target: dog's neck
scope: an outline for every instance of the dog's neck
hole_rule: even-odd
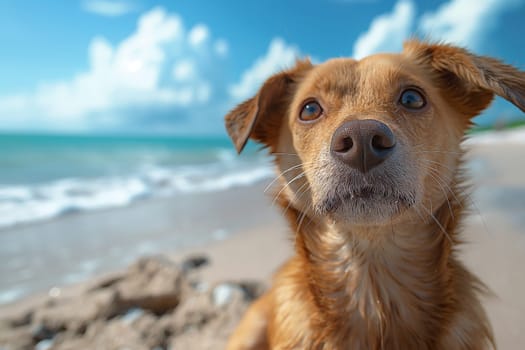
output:
[[[430,333],[440,332],[440,320],[436,319],[436,307],[446,308],[449,302],[453,279],[449,264],[452,252],[455,228],[461,216],[461,206],[444,204],[434,214],[434,219],[396,225],[363,229],[343,230],[330,223],[305,222],[298,229],[296,248],[308,274],[309,285],[313,298],[323,317],[319,329],[325,329],[333,334],[325,334],[327,338],[336,339],[335,348],[343,344],[361,348],[381,348],[386,345],[390,348],[396,348],[400,344],[413,344],[415,348],[429,348],[433,346],[428,339],[436,339],[437,334]]]

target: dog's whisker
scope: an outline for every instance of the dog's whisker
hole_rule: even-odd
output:
[[[434,164],[444,168],[448,170],[452,173],[454,173],[458,170],[454,168],[452,168],[440,162],[429,159],[428,159],[423,158],[419,160],[427,164]]]
[[[281,178],[284,177],[285,174],[289,172],[297,169],[302,167],[311,165],[314,162],[306,162],[308,163],[303,163],[297,164],[285,170],[284,170],[269,183],[265,188],[263,192],[265,193],[270,189],[273,184]],[[314,170],[316,169],[314,165]]]
[[[281,156],[294,156],[298,158],[300,158],[298,154],[292,153],[274,152],[276,153],[270,153],[270,155]]]
[[[474,210],[476,214],[481,220],[485,230],[485,232],[490,233],[490,231],[483,215],[477,204],[470,194],[464,191],[461,195],[466,199],[467,199]],[[436,169],[430,166],[426,168],[433,173],[437,177],[436,182],[441,178],[441,183],[448,188],[450,194],[453,196],[456,203],[464,209],[464,202],[457,197],[455,191],[452,190],[449,185],[447,185],[440,175],[440,172]]]
[[[302,225],[304,220],[306,217],[306,211],[304,211],[301,215],[299,221],[298,219],[298,223],[296,231],[296,235],[299,234]]]
[[[454,218],[454,215],[451,203],[449,199],[449,194],[446,192],[448,192],[454,196],[456,196],[455,195],[448,185],[441,183],[439,176],[434,175],[431,167],[428,168],[429,172],[427,174],[431,177],[440,188],[442,191],[448,206],[451,217]],[[447,186],[447,190],[446,191],[444,186],[442,185]]]
[[[393,220],[392,215],[390,218],[390,225],[392,237],[392,241],[394,242],[394,245],[396,241],[395,237],[395,234]]]
[[[435,182],[439,184],[441,183],[447,189],[449,194],[451,194],[454,200],[454,202],[462,208],[466,208],[465,207],[464,201],[457,197],[456,193],[445,181],[439,174],[438,170],[432,168],[428,168],[430,172],[429,175],[430,175],[437,181]],[[463,193],[463,196],[469,198],[468,194]],[[471,201],[473,204],[472,200]]]
[[[469,202],[471,206],[475,211],[477,216],[481,219],[483,225],[486,232],[486,233],[490,234],[490,231],[483,215],[476,202],[469,193],[463,193],[463,194]]]
[[[417,154],[421,154],[436,153],[447,154],[451,154],[461,156],[465,155],[464,154],[463,152],[453,151],[434,150],[416,150],[412,153]]]
[[[441,231],[445,236],[451,244],[453,244],[453,240],[452,239],[446,230],[443,226],[435,216],[432,211],[432,201],[430,204],[430,210],[423,205],[425,204],[421,204],[422,208],[426,210],[431,219],[434,221]]]
[[[301,228],[304,220],[307,216],[306,214],[308,210],[305,210],[302,215],[302,217],[299,221],[296,232],[296,235],[299,234]],[[308,209],[311,211],[313,211],[313,207],[311,202],[309,202]],[[305,189],[300,196],[301,197],[306,193],[308,189]],[[308,216],[308,221],[309,221],[311,225],[312,221],[311,220]]]
[[[435,175],[434,179],[436,179],[440,181],[442,185],[443,185],[447,188],[449,193],[453,196],[455,201],[462,207],[464,207],[463,202],[457,197],[455,192],[446,181],[442,178],[441,173],[438,169],[434,168],[431,164],[425,168]],[[468,193],[464,195],[468,196]]]
[[[269,183],[266,187],[263,192],[266,193],[272,185],[287,173],[294,170],[299,168],[303,166],[304,164],[301,163],[293,166],[287,169],[282,172]]]
[[[412,146],[413,150],[413,152],[417,154],[420,153],[436,153],[451,154],[460,155],[460,156],[464,155],[464,151],[460,151],[437,149],[425,149],[426,145],[421,144]]]
[[[283,186],[280,191],[276,194],[272,202],[272,205],[275,205],[276,202],[284,190],[294,182],[306,176],[306,174],[305,172],[301,172],[300,174],[296,176]],[[307,183],[308,182],[304,183],[307,184]]]
[[[300,200],[304,194],[308,189],[308,183],[306,182],[302,185],[301,185],[297,191],[297,195],[296,196],[297,200]],[[286,213],[291,206],[292,204],[292,200],[289,200],[289,202],[283,212]]]

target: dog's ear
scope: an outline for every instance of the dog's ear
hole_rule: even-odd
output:
[[[238,153],[242,151],[248,139],[252,138],[267,145],[271,139],[276,137],[282,120],[287,111],[297,84],[303,78],[305,74],[312,66],[309,59],[298,61],[293,68],[276,74],[267,79],[255,96],[247,100],[239,105],[226,115],[225,120],[225,125],[228,133],[233,141]]]
[[[525,72],[519,70],[512,66],[503,63],[493,58],[474,55],[462,48],[441,44],[431,44],[412,40],[404,43],[404,54],[416,59],[418,63],[429,66],[436,74],[436,78],[440,85],[441,90],[454,101],[459,110],[469,118],[478,114],[489,105],[495,94],[508,100],[525,112]]]

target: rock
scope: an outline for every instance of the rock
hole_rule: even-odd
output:
[[[173,316],[173,321],[175,326],[174,331],[169,341],[168,345],[169,350],[196,349],[210,350],[215,349],[224,349],[229,336],[239,322],[250,303],[246,293],[241,284],[231,282],[219,283],[207,293],[204,293],[197,297],[187,300],[176,309]]]
[[[197,294],[186,300],[174,311],[172,320],[173,322],[171,330],[173,334],[181,334],[190,329],[200,329],[207,323],[216,316],[217,312],[208,295],[204,294]]]
[[[102,277],[97,279],[92,283],[91,283],[89,289],[88,287],[88,292],[89,292],[100,289],[111,288],[117,283],[123,279],[124,277],[124,273],[121,273],[117,274],[113,274]]]
[[[87,332],[82,336],[57,338],[55,345],[53,346],[53,350],[66,350],[89,349],[107,350],[120,349],[146,350],[148,347],[140,341],[140,335],[129,326],[123,323],[114,321],[109,322],[97,321],[89,326]]]
[[[228,338],[240,320],[249,303],[240,303],[232,302],[224,308],[215,308],[215,312],[212,317],[208,318],[206,322],[200,323],[198,327],[185,327],[184,331],[173,335],[168,342],[168,349],[173,350],[198,349],[207,350],[224,349]]]
[[[200,268],[209,264],[210,262],[208,257],[204,255],[189,255],[182,263],[182,269],[187,272],[188,271]]]
[[[42,340],[35,345],[35,350],[49,350],[53,345],[53,340],[49,339],[44,339],[46,340]]]
[[[194,289],[198,292],[203,293],[208,292],[210,288],[210,284],[206,282],[198,281],[195,282],[191,284],[193,289]]]
[[[238,285],[243,289],[245,296],[249,301],[253,301],[259,297],[267,290],[267,286],[263,283],[259,281],[241,281],[243,282],[238,282]]]
[[[87,325],[97,319],[105,319],[119,313],[122,306],[118,298],[118,293],[113,290],[99,290],[94,292],[85,294],[75,298],[62,300],[51,305],[45,305],[35,310],[33,322],[36,328],[45,329],[50,332],[57,333],[66,330],[71,330],[82,333],[85,329]]]
[[[139,308],[131,308],[133,309],[129,309],[121,318],[125,323],[131,323],[142,316],[145,313],[144,310],[143,310]]]
[[[213,288],[212,293],[212,298],[215,305],[219,307],[229,303],[232,298],[241,298],[246,301],[250,302],[254,300],[263,294],[266,289],[265,285],[263,283],[255,281],[244,281],[242,282],[225,282],[218,284]]]
[[[145,313],[140,316],[131,322],[127,318],[119,317],[109,321],[99,320],[90,325],[82,336],[73,336],[57,338],[52,350],[69,350],[86,349],[109,350],[125,349],[134,350],[148,350],[162,345],[163,339],[159,338],[153,338],[149,336],[149,330],[157,320],[155,316],[151,314]]]
[[[36,326],[32,327],[31,331],[32,337],[34,342],[39,342],[43,340],[50,339],[54,337],[55,333],[44,325],[42,324],[37,324]]]
[[[26,311],[22,312],[18,315],[13,316],[13,317],[2,320],[0,320],[0,329],[2,326],[2,324],[8,325],[11,327],[18,327],[25,326],[30,324],[33,316],[33,312],[31,311]]]
[[[207,258],[202,256],[192,256],[179,265],[164,257],[150,257],[141,259],[129,267],[126,272],[99,280],[79,293],[71,296],[61,292],[59,296],[50,298],[12,318],[0,319],[0,350],[65,350],[88,349],[106,350],[181,349],[223,349],[229,335],[238,323],[251,301],[264,291],[264,285],[255,281],[227,282],[211,285],[190,272],[208,263]]]
[[[233,298],[242,299],[245,297],[245,293],[243,289],[238,285],[231,283],[222,283],[213,288],[212,292],[212,296],[213,304],[218,307],[221,307],[229,303]]]
[[[149,258],[143,258],[129,268],[127,274],[118,282],[113,286],[119,293],[121,303],[125,306],[132,307],[137,307],[151,311],[156,314],[162,314],[174,308],[179,304],[185,293],[187,293],[192,289],[186,278],[182,268],[173,262],[163,257],[151,257]]]
[[[186,350],[190,349],[209,350],[213,350],[224,349],[226,346],[226,340],[222,337],[217,337],[212,333],[204,331],[191,330],[186,333],[176,338],[172,338],[169,344],[168,349],[173,350]]]
[[[167,339],[166,335],[165,330],[161,328],[155,327],[159,320],[156,316],[150,313],[145,313],[144,315],[138,318],[131,323],[130,326],[141,334],[141,340],[149,349],[158,348],[162,348],[166,343]]]

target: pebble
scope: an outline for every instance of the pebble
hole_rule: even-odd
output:
[[[39,342],[35,345],[35,350],[47,350],[51,348],[53,344],[53,340],[49,339],[46,339]]]
[[[229,283],[224,283],[215,287],[212,293],[213,302],[215,306],[220,306],[218,307],[228,304],[231,299],[233,295],[234,291],[237,287]]]

